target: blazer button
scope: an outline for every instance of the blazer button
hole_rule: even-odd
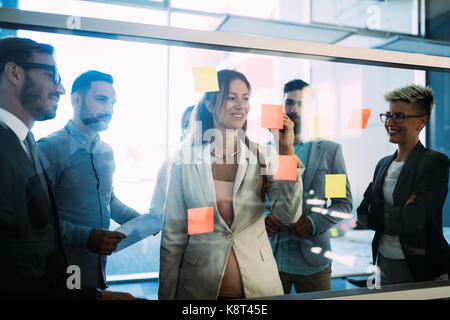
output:
[[[232,234],[228,234],[227,237],[228,240],[231,241],[232,241],[233,237]]]

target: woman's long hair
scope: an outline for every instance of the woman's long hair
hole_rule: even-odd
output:
[[[225,100],[228,95],[231,81],[236,80],[242,80],[246,85],[250,93],[251,90],[251,86],[245,75],[235,70],[224,69],[217,72],[218,76],[219,92],[206,92],[192,113],[194,113],[192,119],[196,120],[192,124],[191,131],[193,134],[193,142],[199,144],[211,141],[202,141],[206,131],[214,128],[213,115],[207,108],[206,103],[210,105],[212,111],[215,112],[218,108],[222,108]],[[242,129],[246,132],[247,126],[247,121],[245,121]]]
[[[225,100],[229,93],[229,89],[231,81],[236,80],[242,80],[246,85],[250,94],[251,87],[249,82],[244,74],[234,70],[225,69],[218,72],[219,92],[206,92],[198,104],[194,109],[193,114],[191,119],[195,119],[195,123],[192,123],[191,130],[191,134],[193,134],[193,143],[196,144],[208,143],[212,141],[203,140],[206,131],[214,128],[213,115],[208,109],[206,105],[207,101],[209,103],[213,112],[215,112],[218,108],[222,108]],[[242,139],[246,146],[250,149],[250,142],[246,134],[247,126],[247,121],[245,121],[242,129],[244,134],[238,134],[238,138]],[[268,183],[266,175],[262,175],[263,183],[260,191],[261,201],[265,201],[267,187]],[[261,167],[266,167],[266,165],[261,163],[259,157],[260,157],[258,149],[256,150],[256,154]]]

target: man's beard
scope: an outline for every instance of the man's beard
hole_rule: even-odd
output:
[[[81,108],[81,115],[80,117],[83,124],[91,130],[98,132],[104,131],[108,129],[109,123],[112,117],[112,114],[107,113],[94,115],[90,115],[89,112],[89,108],[87,105],[85,98],[83,97]]]
[[[301,134],[301,116],[296,113],[290,113],[286,115],[294,122],[294,133],[296,136]]]
[[[42,121],[52,119],[56,116],[56,112],[57,104],[52,108],[45,108],[45,100],[50,97],[45,97],[44,89],[40,86],[35,83],[28,75],[25,75],[24,85],[23,86],[20,93],[20,101],[25,110],[29,112],[36,121]],[[54,94],[58,95],[57,93]]]

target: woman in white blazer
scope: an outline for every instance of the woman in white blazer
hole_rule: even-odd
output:
[[[297,181],[273,180],[276,151],[269,146],[252,143],[245,137],[246,121],[249,110],[250,85],[244,74],[231,70],[218,71],[219,92],[206,92],[193,114],[194,121],[192,137],[182,144],[172,160],[162,236],[160,258],[159,299],[202,299],[247,298],[282,295],[283,290],[265,228],[264,219],[265,194],[268,194],[274,215],[284,223],[292,223],[300,219],[302,204],[302,187],[301,174],[304,169],[303,165],[297,158]],[[188,234],[188,209],[213,207],[213,232]],[[279,132],[279,154],[295,156],[293,148],[293,123],[285,114],[284,119],[284,129]]]

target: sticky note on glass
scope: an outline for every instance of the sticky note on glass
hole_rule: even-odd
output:
[[[320,114],[315,114],[314,117],[314,137],[317,138],[326,138],[329,136],[330,128],[330,122],[328,116],[323,114],[319,115]]]
[[[261,119],[261,126],[262,128],[273,129],[283,129],[283,121],[284,115],[283,110],[283,106],[281,105],[263,104],[262,106]]]
[[[214,92],[219,91],[218,78],[216,69],[213,65],[213,67],[196,67],[192,69],[194,78],[194,83],[195,91],[200,92]]]
[[[347,128],[352,129],[365,129],[367,125],[371,113],[371,109],[358,109],[354,108],[351,115]]]
[[[203,233],[214,232],[214,211],[213,207],[205,207],[203,208],[198,208],[188,209],[187,213],[188,219],[188,234],[190,235]]]
[[[357,225],[357,224],[355,220],[353,218],[350,222],[351,225],[354,229]]]
[[[339,234],[337,229],[335,228],[331,228],[330,231],[330,233],[332,237],[337,237],[338,235]]]
[[[348,229],[347,225],[345,224],[341,224],[340,227],[343,231],[347,231]]]
[[[286,155],[278,155],[276,162],[276,171],[274,175],[274,180],[288,180],[293,181],[297,180],[297,167],[298,161],[296,156]]]
[[[328,198],[345,198],[346,196],[346,174],[326,174],[325,177],[325,197]]]

